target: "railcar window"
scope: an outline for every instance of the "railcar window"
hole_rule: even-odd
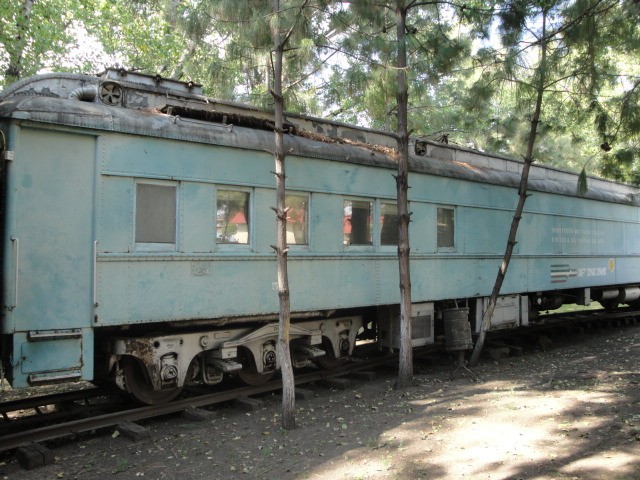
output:
[[[309,195],[293,194],[285,194],[285,204],[289,209],[287,219],[287,244],[294,245],[308,245],[308,219]]]
[[[221,244],[248,244],[250,239],[249,224],[249,193],[240,191],[222,190],[217,190],[217,197],[216,222],[216,243]]]
[[[448,208],[438,207],[437,212],[437,248],[455,248],[454,237],[454,216],[455,210],[452,208]]]
[[[380,245],[398,245],[398,224],[397,205],[394,203],[386,203],[382,202],[380,205]]]
[[[373,245],[373,240],[372,216],[373,206],[373,202],[367,201],[345,200],[343,206],[343,243],[346,245]]]
[[[136,185],[136,222],[135,241],[139,244],[158,244],[165,247],[176,244],[176,186],[141,183]]]

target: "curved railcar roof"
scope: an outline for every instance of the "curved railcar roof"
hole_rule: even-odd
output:
[[[109,69],[100,76],[69,74],[50,74],[35,76],[16,83],[0,93],[0,118],[4,118],[164,138],[270,152],[273,145],[273,134],[268,131],[273,114],[247,105],[210,99],[201,95],[199,85]],[[295,155],[395,169],[396,164],[393,152],[394,137],[387,133],[299,115],[287,115],[287,121],[293,134],[286,136],[287,152]],[[425,156],[411,155],[410,168],[416,172],[477,182],[515,187],[519,185],[522,162],[458,147],[426,141],[421,143]],[[540,165],[533,165],[529,179],[529,190],[576,196],[578,175]],[[584,197],[603,201],[640,206],[640,188],[590,177],[589,188]]]

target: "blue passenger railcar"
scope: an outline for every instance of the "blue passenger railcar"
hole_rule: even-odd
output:
[[[275,240],[275,191],[270,114],[245,106],[203,98],[199,86],[111,69],[98,77],[56,74],[33,77],[11,86],[0,95],[0,128],[2,132],[2,318],[0,327],[3,368],[14,387],[75,380],[112,381],[146,403],[168,401],[186,384],[218,383],[224,374],[235,374],[250,384],[267,381],[276,369],[277,303],[275,258],[270,246]],[[291,334],[295,365],[315,362],[331,368],[352,352],[358,334],[376,338],[382,346],[396,347],[398,280],[393,140],[382,133],[294,115],[288,117],[287,161],[289,269],[294,322]],[[530,190],[517,244],[492,328],[526,326],[539,312],[568,303],[631,303],[640,300],[639,189],[591,178],[587,194],[576,195],[576,175],[537,166],[531,171]],[[521,163],[464,149],[415,141],[410,180],[412,298],[414,302],[414,345],[432,344],[443,327],[442,311],[456,304],[469,306],[476,330],[501,259],[516,199]]]

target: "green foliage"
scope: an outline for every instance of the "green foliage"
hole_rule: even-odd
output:
[[[419,3],[408,10],[406,31],[409,91],[409,127],[417,135],[436,139],[447,133],[450,142],[505,155],[520,156],[526,141],[535,88],[542,74],[546,79],[542,120],[539,124],[535,160],[579,172],[592,156],[588,171],[637,184],[640,170],[640,30],[640,4],[635,0],[509,0],[493,4],[487,0],[472,0],[457,5],[450,2]],[[92,73],[112,65],[203,83],[207,95],[270,107],[271,23],[281,21],[282,32],[293,26],[291,48],[287,49],[284,76],[287,109],[388,130],[396,129],[396,30],[395,1],[348,1],[309,0],[303,14],[296,15],[303,0],[282,0],[283,18],[270,15],[271,2],[264,0],[8,0],[0,3],[0,88],[13,80],[45,70],[67,70]],[[547,11],[550,39],[545,70],[537,69],[542,11]]]
[[[332,87],[325,92],[324,101],[338,120],[350,121],[366,119],[367,123],[375,128],[394,130],[396,123],[396,53],[397,49],[395,7],[395,1],[373,3],[362,0],[339,6],[340,23],[333,24],[336,30],[335,45],[349,61],[333,68],[331,79]],[[432,123],[429,107],[433,105],[442,106],[442,99],[438,97],[439,90],[458,82],[459,76],[464,76],[464,72],[456,71],[462,61],[470,56],[473,38],[487,38],[489,16],[483,16],[478,13],[483,2],[468,2],[464,8],[456,8],[447,2],[434,2],[430,5],[420,4],[408,9],[406,33],[409,89],[409,122],[416,135],[429,131]],[[342,95],[343,90],[348,90],[350,95]],[[358,96],[354,102],[353,92]]]
[[[97,36],[106,52],[117,59],[119,66],[165,76],[196,78],[202,71],[191,61],[194,57],[204,54],[208,57],[217,57],[217,49],[205,41],[194,48],[185,33],[187,28],[191,28],[190,32],[197,38],[201,33],[201,12],[187,10],[183,2],[172,2],[173,10],[165,10],[161,7],[169,8],[168,4],[146,1],[96,0],[95,5],[95,15],[89,27]],[[189,26],[183,23],[185,18],[191,20]]]
[[[217,83],[225,86],[225,98],[230,98],[269,108],[272,104],[270,72],[272,43],[271,26],[277,21],[284,36],[291,28],[291,48],[286,49],[284,78],[286,102],[289,110],[311,112],[317,108],[316,96],[313,92],[314,85],[305,79],[311,78],[318,63],[316,40],[321,33],[320,25],[315,22],[315,12],[323,8],[324,2],[317,0],[297,0],[281,1],[281,15],[272,15],[271,3],[266,1],[206,0],[201,3],[210,23],[210,31],[215,31],[222,44],[218,65],[209,70],[211,76],[203,79],[204,84]],[[301,11],[303,5],[308,7]]]
[[[59,69],[65,62],[65,57],[76,46],[72,32],[74,27],[91,13],[90,0],[50,0],[46,1],[24,0],[4,0],[0,5],[0,88],[16,80],[36,73],[44,68]]]
[[[500,34],[503,46],[511,47],[518,44],[522,35],[526,30],[526,26],[527,20],[531,14],[530,9],[532,3],[526,0],[507,0],[498,12]]]
[[[543,111],[537,134],[535,160],[579,172],[588,158],[595,157],[589,169],[591,173],[605,174],[621,180],[633,181],[633,173],[637,170],[638,156],[623,168],[616,153],[619,148],[632,153],[639,139],[637,83],[640,78],[639,24],[623,20],[638,16],[639,6],[631,2],[577,0],[569,2],[510,2],[503,4],[500,15],[503,49],[494,44],[481,46],[466,64],[472,72],[467,78],[467,87],[459,90],[453,103],[467,106],[461,129],[449,139],[462,144],[476,146],[494,152],[517,157],[523,149],[533,106],[535,88],[542,74],[546,78]],[[541,37],[536,31],[541,24],[539,15],[543,8],[548,10],[548,51],[545,69],[536,68]],[[614,147],[608,156],[599,146],[606,142]]]

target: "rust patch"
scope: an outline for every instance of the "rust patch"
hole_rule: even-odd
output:
[[[150,379],[155,390],[161,389],[160,373],[159,367],[155,361],[155,350],[151,342],[147,339],[133,338],[125,340],[125,354],[132,356],[141,361],[146,368]]]

